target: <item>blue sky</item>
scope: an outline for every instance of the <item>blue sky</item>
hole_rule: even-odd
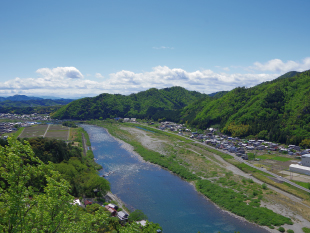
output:
[[[209,93],[222,90],[230,90],[238,86],[252,86],[264,81],[271,80],[288,71],[295,70],[301,71],[310,69],[310,48],[309,44],[310,0],[245,1],[241,0],[169,1],[106,1],[102,0],[80,1],[38,1],[0,1],[0,96],[22,94],[40,96],[51,95],[68,97],[92,96],[105,92],[127,94],[147,89],[151,87],[161,88],[177,85],[193,90]]]

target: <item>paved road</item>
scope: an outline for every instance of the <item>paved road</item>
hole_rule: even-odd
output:
[[[310,193],[310,190],[299,185],[287,179],[273,173],[261,168],[255,166],[245,161],[241,158],[230,152],[212,147],[204,143],[196,141],[196,140],[186,137],[182,135],[178,135],[183,137],[186,139],[191,140],[196,143],[198,143],[206,147],[217,150],[224,153],[228,154],[234,157],[234,159],[251,167],[269,174],[274,177],[293,186],[309,193]],[[164,131],[170,134],[176,135],[175,133]]]

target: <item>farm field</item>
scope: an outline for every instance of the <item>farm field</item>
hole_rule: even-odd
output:
[[[68,139],[69,129],[70,131],[69,127],[67,127],[60,125],[33,125],[35,126],[28,127],[27,126],[19,136],[19,138],[25,138],[40,137],[53,138],[62,140],[66,140]]]
[[[69,127],[64,126],[60,125],[50,125],[50,126],[45,136],[47,138],[53,138],[63,140],[67,140],[68,138],[69,131]]]
[[[35,126],[28,127],[27,126],[19,136],[19,138],[24,138],[39,137],[43,137],[44,133],[45,133],[48,126],[49,125],[33,125]]]

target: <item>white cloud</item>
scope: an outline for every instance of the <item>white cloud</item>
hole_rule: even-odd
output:
[[[52,79],[53,78],[64,78],[79,79],[84,78],[80,71],[74,67],[59,67],[51,69],[47,68],[42,68],[37,70],[36,72],[40,74],[46,78],[48,77]]]
[[[250,67],[250,68],[261,71],[268,71],[281,73],[285,73],[291,71],[302,71],[310,69],[310,57],[307,57],[301,62],[290,61],[284,62],[282,60],[278,59],[274,59],[267,62],[263,64],[259,62],[255,62],[254,65],[255,66]]]
[[[95,76],[97,78],[104,78],[104,76],[102,74],[98,73],[96,73]]]
[[[159,46],[161,47],[152,47],[152,48],[157,50],[162,49],[171,49],[171,50],[175,48],[173,47]]]
[[[110,74],[108,78],[94,81],[84,78],[83,74],[75,67],[58,67],[53,69],[45,68],[39,69],[35,71],[41,75],[37,78],[17,78],[4,82],[0,83],[0,96],[19,94],[42,96],[51,95],[66,97],[93,96],[103,93],[115,93],[128,94],[153,88],[162,88],[174,86],[181,86],[189,90],[195,90],[200,92],[209,93],[226,90],[231,90],[236,87],[240,86],[251,87],[265,81],[269,81],[278,77],[287,71],[294,70],[305,70],[310,68],[310,58],[305,58],[302,63],[290,61],[285,63],[280,60],[275,59],[264,64],[260,63],[256,63],[251,68],[252,71],[248,73],[239,73],[215,72],[209,69],[190,72],[179,68],[170,68],[166,66],[161,66],[153,67],[151,71],[136,73],[131,71],[125,70]],[[260,70],[265,71],[273,71],[276,73],[271,73],[257,72]],[[100,73],[96,73],[95,77],[100,78],[104,77]],[[252,70],[258,70],[256,73]]]

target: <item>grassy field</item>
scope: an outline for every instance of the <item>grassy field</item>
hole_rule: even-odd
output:
[[[271,159],[269,160],[274,160],[278,161],[285,162],[292,160],[293,158],[284,157],[280,156],[276,156],[271,154],[268,154],[264,155],[260,155],[255,157],[258,158],[262,160]]]
[[[274,157],[273,156],[272,160],[281,161],[282,162],[286,162],[292,160],[291,158],[282,157],[278,156]]]

